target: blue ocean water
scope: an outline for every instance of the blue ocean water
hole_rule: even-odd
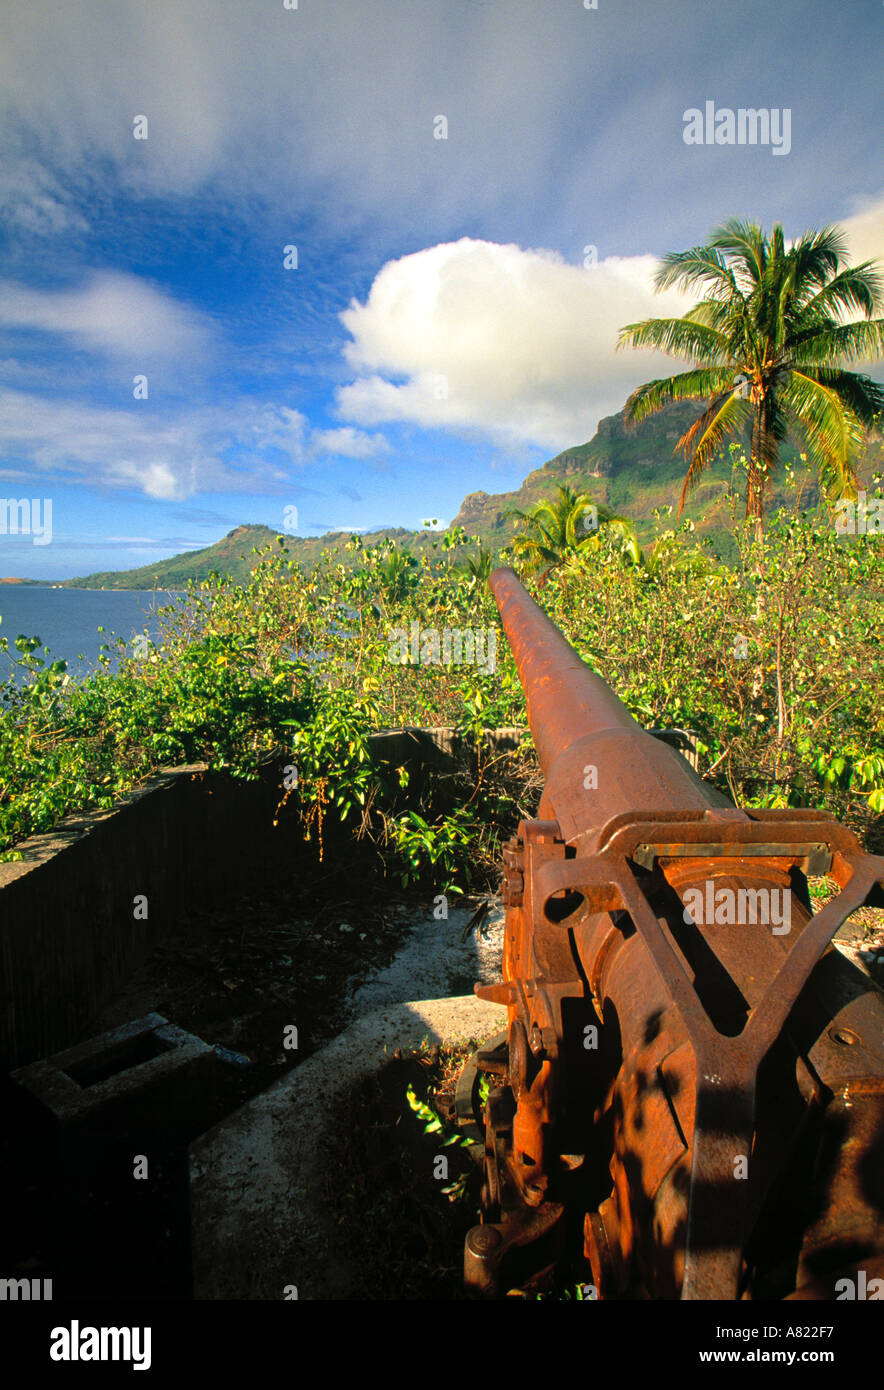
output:
[[[0,635],[6,638],[11,649],[17,636],[38,637],[50,651],[49,660],[64,659],[71,677],[81,678],[95,668],[102,643],[109,643],[112,632],[130,643],[135,634],[143,632],[152,637],[158,633],[155,609],[175,601],[176,595],[157,591],[64,589],[47,586],[22,586],[0,585]],[[10,657],[0,653],[0,680],[7,679],[16,670]],[[117,665],[112,646],[112,670]],[[98,633],[99,626],[104,626],[105,633]]]

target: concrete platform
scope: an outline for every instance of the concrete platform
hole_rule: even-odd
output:
[[[374,1010],[402,1003],[418,995],[423,1001],[472,994],[474,982],[491,983],[501,978],[505,914],[499,899],[488,899],[487,916],[464,938],[464,932],[482,899],[469,897],[463,906],[453,906],[445,919],[438,920],[430,913],[418,917],[390,964],[354,988],[347,1003],[344,1025],[358,1020]]]
[[[318,1200],[322,1177],[316,1143],[328,1124],[330,1107],[343,1090],[379,1069],[396,1048],[416,1048],[425,1038],[445,1046],[474,1040],[480,1043],[505,1026],[505,1009],[469,995],[390,1005],[372,1011],[279,1082],[200,1137],[190,1147],[191,1221],[195,1299],[284,1299],[296,1296],[300,1299],[347,1299],[349,1286],[348,1269],[334,1258],[335,1234]]]

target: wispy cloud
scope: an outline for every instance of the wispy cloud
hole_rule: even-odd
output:
[[[89,223],[77,206],[76,196],[58,173],[31,153],[12,152],[8,141],[6,149],[7,156],[0,167],[0,203],[5,211],[5,216],[18,231],[33,235],[54,237],[87,232]]]
[[[215,527],[219,525],[225,525],[232,530],[238,524],[240,519],[223,514],[210,509],[193,507],[182,507],[175,510],[171,515],[177,520],[197,525],[205,525]]]
[[[271,439],[297,460],[298,453],[284,424],[269,428],[266,410],[252,407],[207,407],[155,414],[147,408],[149,403],[133,401],[130,410],[110,409],[9,391],[0,395],[0,452],[27,460],[34,483],[44,473],[68,482],[84,482],[131,489],[160,500],[183,500],[200,492],[282,492],[290,483],[288,471],[267,461],[259,452]],[[230,451],[238,454],[235,462],[228,461]]]
[[[213,333],[208,318],[136,276],[114,271],[95,271],[79,286],[59,290],[35,289],[7,281],[0,283],[0,324],[8,328],[30,331],[67,339],[78,348],[148,365],[158,361],[190,360],[196,357],[204,358],[213,348]]]
[[[283,209],[320,202],[342,226],[381,216],[413,237],[432,220],[431,238],[522,210],[515,235],[539,235],[578,246],[606,223],[620,245],[638,220],[637,186],[651,191],[656,224],[673,222],[673,202],[686,223],[717,216],[737,180],[767,204],[782,199],[784,172],[763,161],[736,163],[731,151],[707,150],[701,164],[682,142],[682,111],[709,96],[729,105],[786,105],[809,90],[814,98],[796,106],[789,177],[804,183],[820,167],[830,170],[832,188],[856,188],[876,149],[874,124],[864,120],[865,98],[879,88],[874,42],[862,42],[874,23],[827,6],[824,24],[809,22],[806,0],[781,0],[774,13],[762,0],[746,0],[739,17],[746,33],[765,27],[748,73],[743,45],[720,43],[720,17],[714,7],[691,6],[688,22],[676,6],[626,0],[591,11],[580,5],[545,6],[534,3],[432,5],[426,0],[333,0],[286,11],[281,3],[207,8],[173,1],[81,0],[75,5],[40,6],[29,0],[7,0],[0,13],[0,79],[8,113],[5,149],[21,128],[28,132],[15,167],[13,216],[56,236],[68,219],[92,220],[87,197],[72,205],[73,189],[95,170],[138,196],[205,197],[222,188],[229,199]],[[134,116],[148,116],[149,139],[133,139]],[[447,140],[434,140],[434,119],[441,112],[448,121]]]
[[[9,390],[0,393],[0,455],[25,461],[30,467],[3,469],[5,476],[38,485],[39,478],[131,489],[158,500],[179,501],[201,494],[232,492],[286,496],[316,491],[298,478],[316,458],[330,456],[328,434],[339,442],[334,452],[356,458],[368,458],[385,451],[387,441],[352,430],[312,431],[306,416],[290,406],[244,400],[220,404],[152,410],[149,403],[133,399],[128,409],[114,408]],[[224,520],[211,511],[200,513],[205,520]]]
[[[335,534],[339,533],[356,534],[362,534],[372,528],[364,525],[351,525],[343,523],[331,523],[323,521],[310,523],[309,529],[324,534]]]

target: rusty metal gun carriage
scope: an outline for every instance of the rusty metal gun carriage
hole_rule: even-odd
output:
[[[460,1081],[461,1116],[470,1123],[479,1071],[492,1081],[484,1111],[483,1221],[467,1234],[464,1262],[466,1288],[483,1297],[541,1282],[570,1250],[588,1261],[599,1298],[835,1298],[838,1279],[884,1274],[884,994],[830,942],[848,915],[864,903],[883,905],[884,859],[865,854],[852,833],[821,812],[740,810],[698,776],[678,753],[641,728],[601,678],[587,667],[509,570],[497,570],[489,580],[518,669],[545,786],[537,819],[523,822],[504,852],[505,945],[502,983],[476,987],[477,995],[507,1008],[508,1028],[498,1045],[479,1053]],[[829,873],[841,892],[814,916],[806,879]],[[714,905],[730,902],[747,910],[721,913]],[[779,918],[764,910],[780,894]]]

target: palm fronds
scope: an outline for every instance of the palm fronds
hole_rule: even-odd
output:
[[[627,419],[637,423],[671,402],[692,399],[706,401],[704,411],[676,445],[689,461],[678,513],[727,436],[739,437],[751,417],[752,433],[747,509],[760,531],[766,490],[791,424],[803,435],[825,491],[832,498],[855,495],[855,464],[863,430],[884,408],[884,389],[867,376],[845,370],[845,364],[876,359],[884,355],[884,318],[874,316],[881,308],[882,278],[872,261],[851,268],[845,264],[846,244],[842,231],[833,225],[806,232],[787,250],[782,226],[777,224],[769,236],[756,224],[734,217],[712,233],[707,244],[664,256],[655,278],[656,289],[698,290],[704,297],[680,318],[649,319],[622,328],[617,347],[655,348],[691,362],[691,368],[677,375],[648,382],[632,393],[626,405]],[[864,316],[856,321],[844,321],[851,312]]]

